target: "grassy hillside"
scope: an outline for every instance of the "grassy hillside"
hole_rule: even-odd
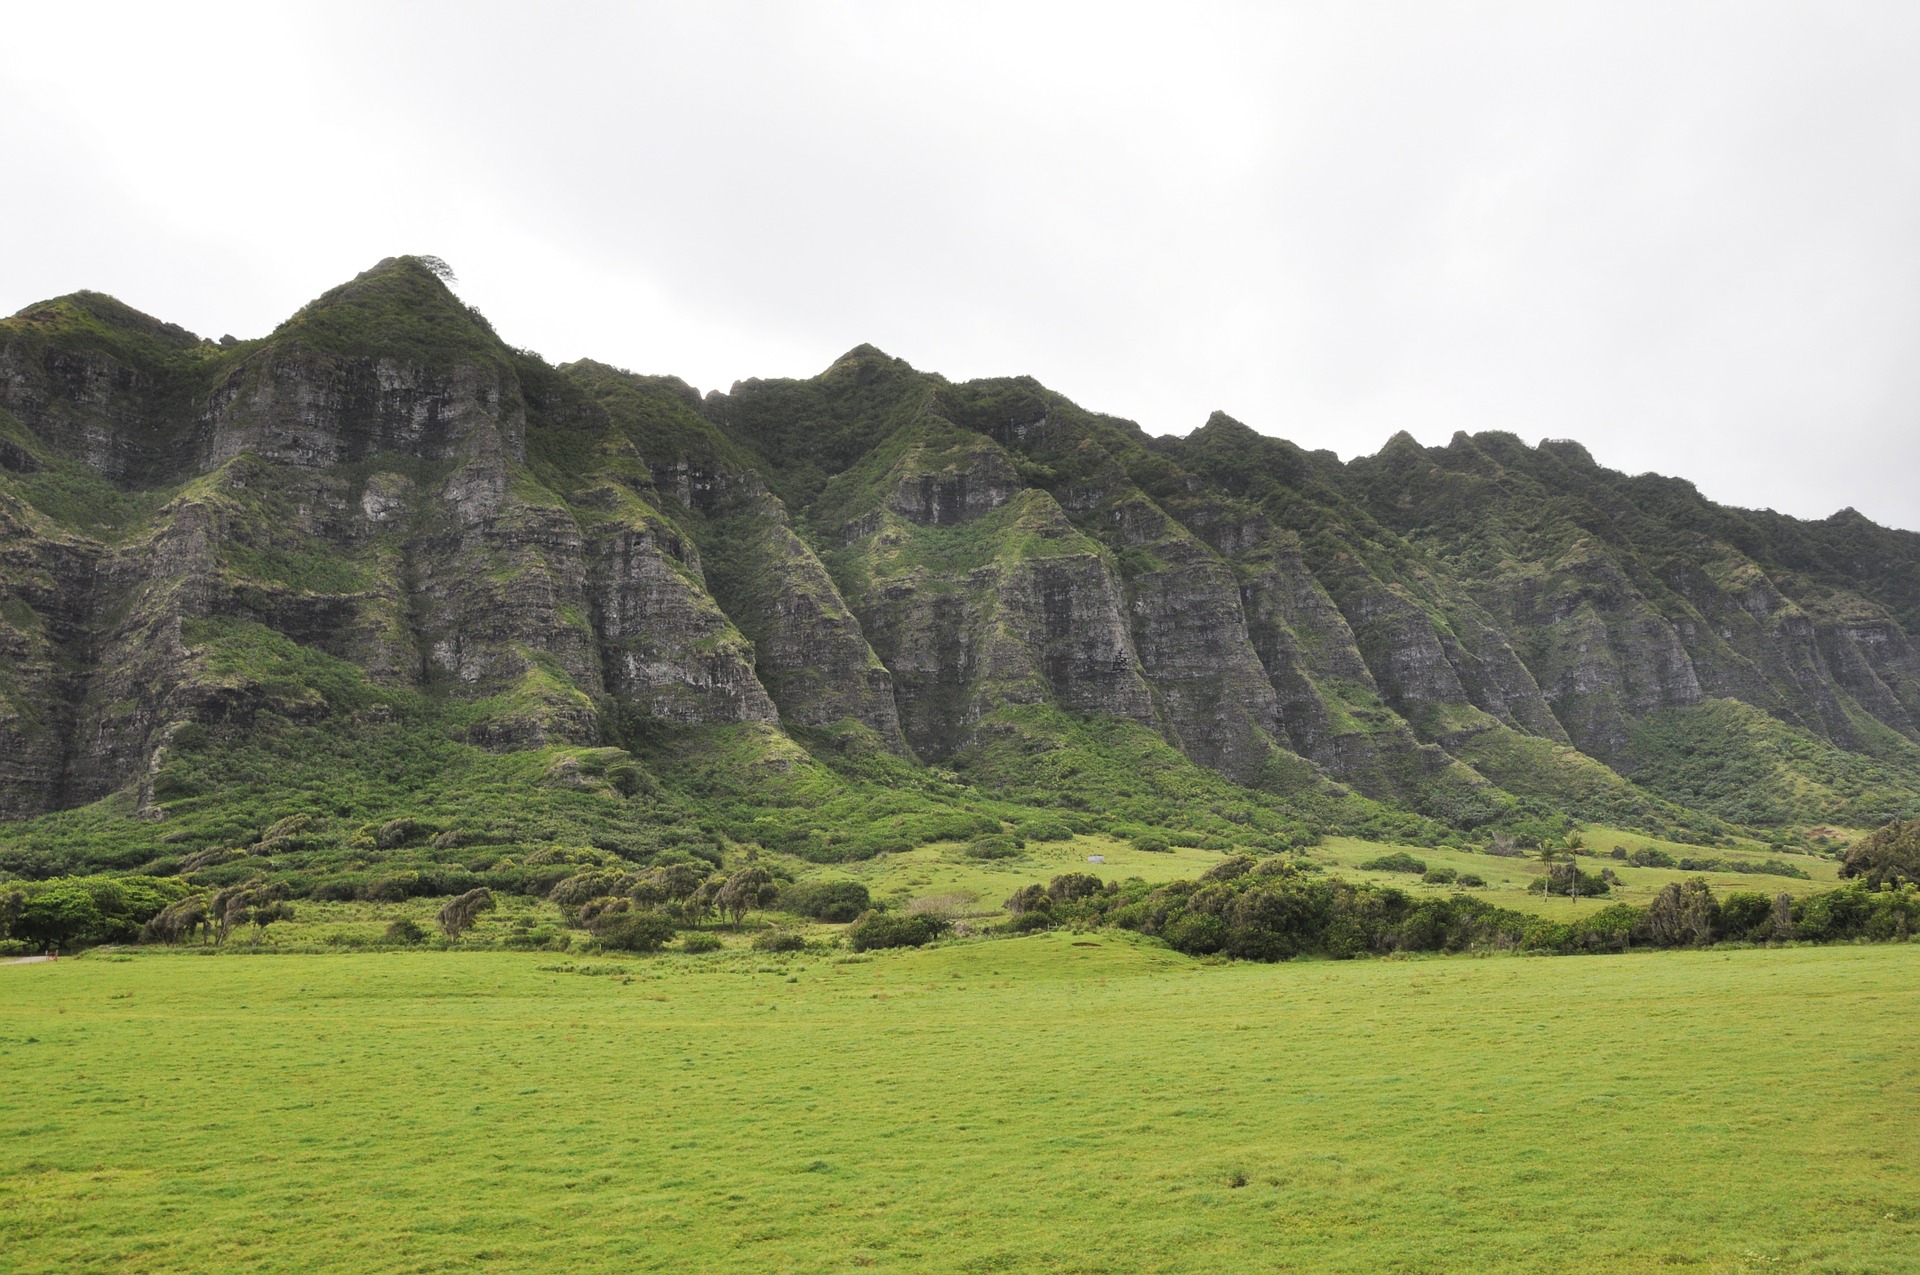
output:
[[[1914,945],[1638,955],[1606,959],[1206,965],[1122,936],[1063,934],[865,958],[734,956],[595,960],[504,953],[216,958],[107,955],[0,971],[0,1253],[15,1272],[504,1269],[1017,1270],[1914,1271],[1920,1238],[1915,962]]]

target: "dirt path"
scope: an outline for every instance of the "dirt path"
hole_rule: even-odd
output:
[[[25,957],[0,959],[0,966],[33,963],[43,963],[52,959],[43,955]]]

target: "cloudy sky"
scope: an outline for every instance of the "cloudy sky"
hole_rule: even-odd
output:
[[[1604,464],[1687,475],[1716,499],[1819,518],[1849,504],[1884,522],[1920,529],[1920,12],[1912,3],[1166,4],[375,4],[10,5],[1,55],[0,313],[86,286],[207,334],[260,335],[317,293],[394,252],[438,253],[507,339],[558,361],[585,355],[715,388],[749,376],[810,375],[862,340],[952,378],[1029,372],[1085,405],[1184,434],[1216,408],[1307,446],[1369,454],[1397,429],[1436,443],[1460,429],[1581,438]]]

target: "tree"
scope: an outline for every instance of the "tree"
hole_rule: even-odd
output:
[[[284,901],[277,902],[254,908],[251,913],[250,919],[258,935],[263,936],[268,925],[280,921],[291,921],[295,915],[293,905]]]
[[[1702,946],[1712,942],[1720,910],[1704,878],[1694,877],[1683,883],[1669,883],[1655,897],[1647,908],[1646,923],[1650,940],[1658,946]]]
[[[640,879],[636,886],[636,900],[649,903],[652,898],[641,898],[638,892],[642,889],[657,893],[660,898],[682,904],[694,895],[702,886],[705,875],[686,864],[671,864],[655,868]]]
[[[436,923],[449,940],[457,942],[463,932],[472,926],[480,913],[494,909],[495,901],[491,890],[486,887],[478,887],[450,900],[439,910]]]
[[[161,942],[173,944],[196,935],[212,937],[214,930],[213,918],[208,913],[206,896],[194,895],[171,904],[145,923],[141,932],[142,942]]]
[[[1792,896],[1783,892],[1774,899],[1771,914],[1772,938],[1778,941],[1786,941],[1795,937],[1795,927],[1792,915]]]
[[[1891,822],[1850,846],[1846,852],[1838,873],[1842,878],[1861,878],[1873,890],[1910,882],[1920,884],[1920,820]]]
[[[104,928],[106,919],[93,894],[81,883],[74,881],[56,881],[27,895],[13,925],[15,933],[41,947],[61,949],[99,934]]]
[[[1561,855],[1560,848],[1543,842],[1534,853],[1543,867],[1543,901],[1549,897],[1554,867]]]
[[[411,259],[446,284],[453,287],[458,281],[453,269],[445,260],[437,256],[424,254],[414,254]]]
[[[216,944],[224,943],[234,927],[251,923],[262,930],[273,921],[292,918],[292,907],[284,902],[289,892],[287,886],[280,882],[266,883],[257,880],[246,884],[227,887],[215,893],[208,908],[212,921]]]
[[[689,895],[681,903],[682,914],[690,925],[698,925],[716,909],[718,893],[726,884],[726,877],[714,876],[706,879]]]
[[[727,879],[714,896],[714,903],[730,917],[734,928],[738,929],[748,911],[771,906],[778,894],[778,886],[766,870],[756,865],[740,869]]]

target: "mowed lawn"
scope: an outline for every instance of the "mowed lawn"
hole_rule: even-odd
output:
[[[876,956],[586,958],[500,952],[216,957],[145,955],[0,968],[0,1271],[992,1271],[1920,1271],[1920,944],[1563,958],[1467,958],[1255,966],[1194,963],[1130,936],[1052,934]]]

